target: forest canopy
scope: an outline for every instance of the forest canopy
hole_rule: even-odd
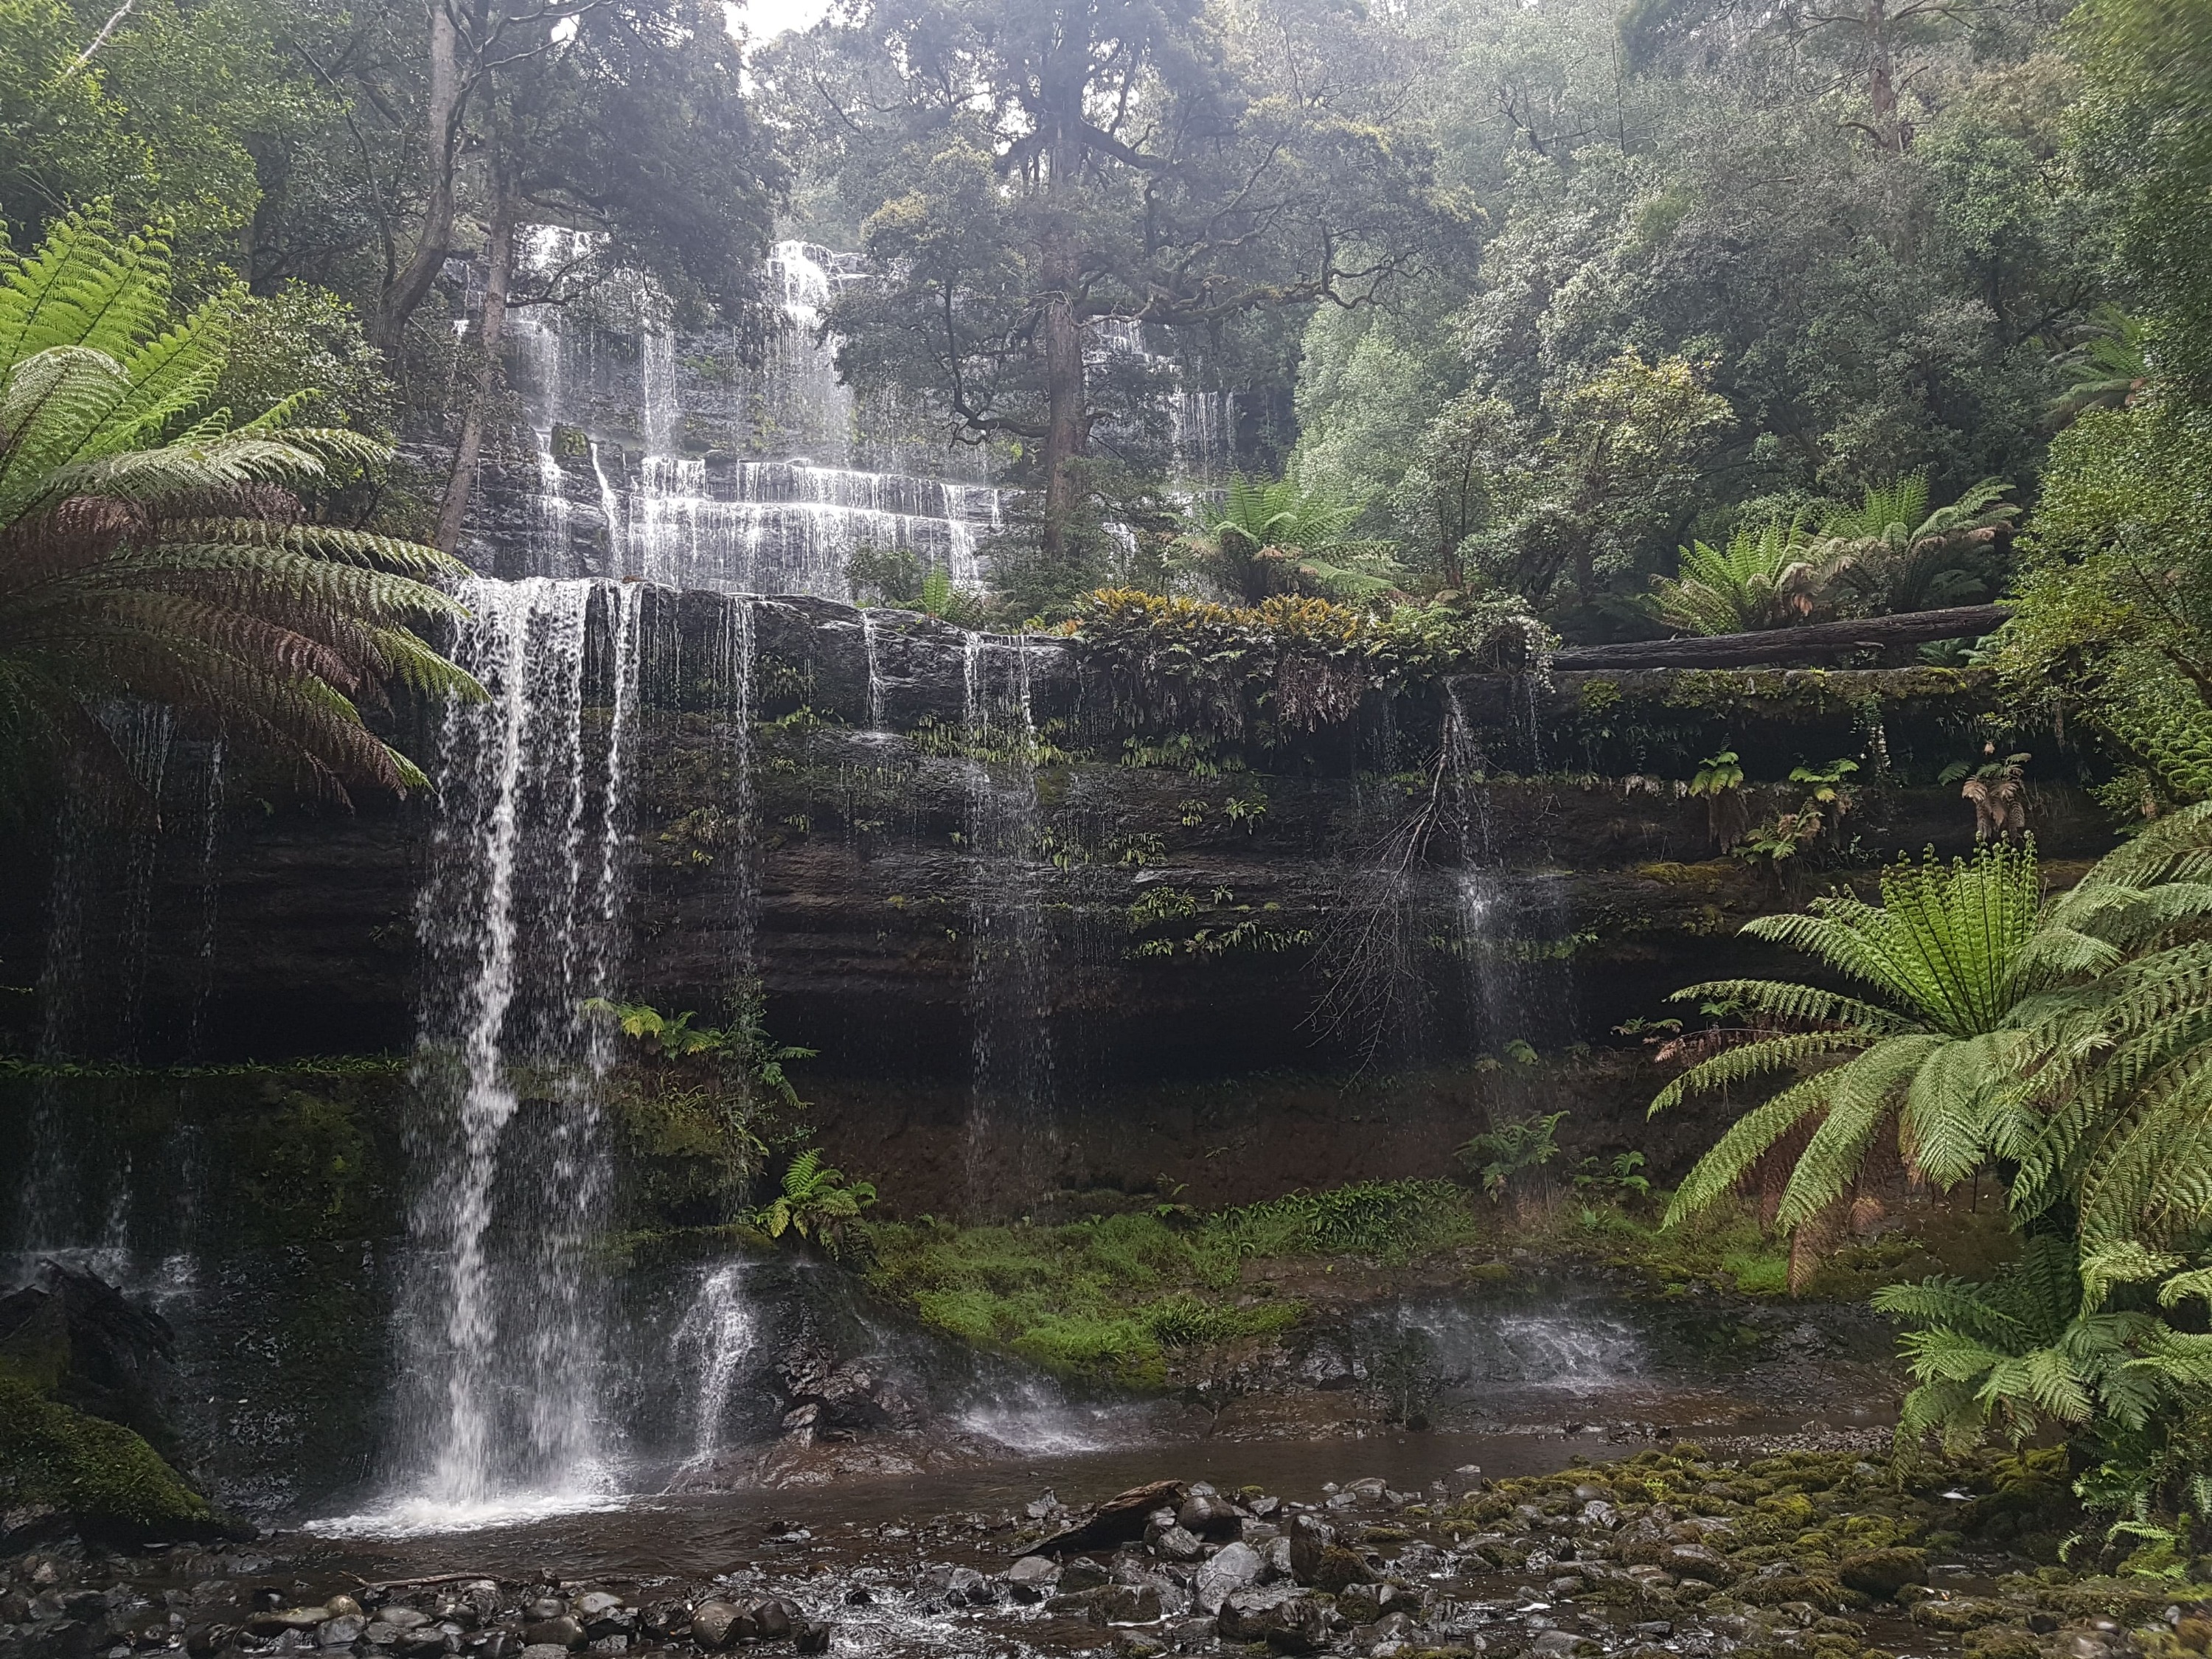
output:
[[[1734,0],[1443,0],[1372,8],[1310,0],[849,0],[809,28],[757,40],[747,9],[696,0],[437,0],[423,8],[243,0],[0,0],[0,220],[21,251],[75,210],[155,229],[172,252],[179,304],[211,303],[228,320],[223,404],[255,409],[304,391],[318,419],[398,442],[384,472],[309,493],[307,512],[459,549],[483,460],[511,445],[520,412],[507,362],[517,317],[617,314],[757,349],[764,256],[780,237],[840,248],[860,262],[817,322],[855,392],[913,410],[929,443],[984,450],[1009,510],[983,554],[988,589],[938,607],[1006,625],[1068,617],[1102,584],[1249,604],[1282,592],[1366,608],[1518,601],[1570,641],[1717,632],[2017,599],[2024,611],[1987,656],[2041,720],[2058,677],[2152,797],[2196,799],[2209,673],[2195,596],[2203,509],[2190,483],[2212,361],[2206,232],[2209,24],[2180,0],[1857,0],[1753,7]],[[1213,472],[1193,476],[1183,427],[1197,399],[1224,432]]]

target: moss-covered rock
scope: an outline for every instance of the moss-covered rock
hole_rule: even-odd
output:
[[[1893,1600],[1905,1584],[1927,1583],[1927,1562],[1925,1551],[1912,1548],[1890,1547],[1858,1551],[1844,1555],[1838,1565],[1838,1577],[1844,1586],[1881,1601]]]
[[[234,1528],[137,1433],[48,1399],[21,1375],[0,1369],[0,1536],[46,1523],[104,1536],[151,1539],[223,1534]]]

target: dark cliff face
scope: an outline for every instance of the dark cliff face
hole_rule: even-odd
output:
[[[1519,1069],[1468,1070],[1528,1045],[1545,1058],[1589,1137],[1623,1132],[1651,1084],[1617,1026],[1689,981],[1780,965],[1734,935],[1743,920],[1816,891],[1841,871],[1805,868],[1784,884],[1716,851],[1706,803],[1654,780],[1442,780],[1413,709],[1395,721],[1394,755],[1367,729],[1272,771],[1121,765],[1112,690],[1085,680],[1066,642],[985,645],[930,619],[794,599],[752,602],[750,720],[740,723],[706,641],[729,601],[656,592],[641,684],[625,992],[663,1008],[712,1011],[752,963],[778,1039],[819,1049],[803,1078],[836,1151],[899,1183],[902,1205],[951,1200],[1012,1145],[1045,1187],[1189,1180],[1210,1202],[1358,1176],[1433,1172],[1473,1121],[1532,1087]],[[312,812],[256,799],[249,779],[229,793],[211,857],[111,855],[109,868],[145,870],[134,922],[128,882],[111,878],[58,940],[50,846],[14,848],[0,917],[0,957],[18,985],[49,963],[41,997],[15,997],[21,1038],[74,969],[88,988],[73,1026],[149,1061],[408,1049],[420,1000],[416,908],[435,805],[423,802]],[[1953,788],[1869,787],[1844,826],[1862,872],[1903,850],[1964,848],[1973,817]],[[2101,830],[2078,794],[2041,789],[2034,823],[2047,857],[2100,851]],[[1042,763],[1032,769],[969,726],[971,709],[1009,701],[1019,679]],[[1408,857],[1396,832],[1449,786],[1457,815]],[[1429,1079],[1398,1091],[1389,1137],[1372,1134],[1367,1111],[1382,1078]],[[977,1067],[996,1080],[993,1125],[975,1128]],[[587,677],[580,720],[605,721],[608,696]],[[1795,804],[1780,785],[1749,792],[1759,815]],[[1850,741],[1850,708],[1806,750]],[[1354,738],[1388,768],[1346,766]],[[1585,710],[1587,692],[1571,684],[1550,695]]]

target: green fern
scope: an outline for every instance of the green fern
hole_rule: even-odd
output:
[[[1680,549],[1680,565],[1676,577],[1653,577],[1651,604],[1662,620],[1681,631],[1702,636],[1784,628],[1812,620],[1825,600],[1834,573],[1814,555],[1802,518],[1740,526],[1724,546],[1717,548],[1700,541]]]
[[[842,1252],[848,1227],[877,1200],[876,1188],[866,1181],[848,1182],[842,1171],[828,1165],[820,1148],[808,1148],[793,1157],[784,1173],[780,1194],[758,1213],[759,1224],[773,1237],[781,1237],[787,1231],[819,1243],[834,1255]]]
[[[422,773],[364,726],[361,707],[382,705],[392,684],[427,696],[481,695],[419,635],[423,623],[465,614],[429,581],[463,568],[435,549],[307,520],[301,496],[343,471],[382,465],[389,453],[357,432],[290,426],[296,398],[242,425],[204,406],[224,367],[223,318],[212,302],[173,321],[167,250],[158,235],[119,238],[97,213],[61,220],[35,252],[17,256],[0,240],[0,769],[14,775],[19,799],[26,776],[74,756],[128,791],[128,773],[91,709],[118,696],[167,703],[187,718],[295,763],[312,787],[343,799],[349,783],[402,789],[422,785]]]
[[[1850,1197],[1870,1151],[1887,1134],[1906,1167],[1947,1188],[1999,1157],[2019,1164],[2013,1203],[2025,1219],[2063,1197],[2079,1203],[2087,1249],[2136,1234],[2176,1237],[2212,1220],[2212,1131],[2191,1107],[2212,1057],[2212,946],[2180,935],[2212,910],[2212,831],[2203,811],[2183,815],[2100,863],[2069,894],[2045,899],[2033,847],[1984,846],[1968,860],[1902,865],[1883,875],[1876,905],[1841,892],[1815,902],[1809,914],[1759,919],[1743,931],[1812,956],[1869,993],[1863,996],[1786,981],[1731,981],[1693,986],[1678,994],[1752,1021],[1675,1045],[1702,1056],[1654,1099],[1652,1112],[1764,1077],[1796,1079],[1736,1121],[1679,1188],[1668,1216],[1674,1223],[1731,1192],[1788,1137],[1803,1138],[1777,1213],[1784,1228],[1802,1230]]]

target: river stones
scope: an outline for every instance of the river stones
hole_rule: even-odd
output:
[[[1030,1605],[1043,1598],[1063,1575],[1059,1565],[1048,1557],[1025,1556],[1017,1559],[1003,1576],[1011,1599],[1024,1605]]]
[[[522,1632],[526,1646],[550,1646],[569,1651],[583,1647],[587,1640],[583,1626],[574,1616],[563,1613],[555,1618],[540,1620],[526,1624]]]
[[[732,1601],[711,1599],[693,1609],[689,1629],[691,1639],[703,1648],[713,1650],[726,1646],[732,1638],[732,1628],[738,1617],[739,1610]]]
[[[1969,1596],[1936,1596],[1916,1602],[1909,1613],[1912,1622],[1924,1629],[1946,1633],[1962,1633],[1983,1626],[2004,1622],[2010,1617],[2008,1609],[1996,1601]]]
[[[1231,1591],[1257,1583],[1265,1571],[1265,1563],[1259,1553],[1242,1541],[1226,1544],[1198,1570],[1194,1586],[1196,1604],[1201,1612],[1216,1614]]]
[[[1224,1639],[1248,1643],[1263,1642],[1278,1652],[1297,1655],[1313,1653],[1326,1644],[1329,1632],[1328,1611],[1293,1583],[1243,1586],[1232,1591],[1222,1601],[1216,1628]]]
[[[1244,1516],[1237,1507],[1212,1492],[1194,1490],[1180,1507],[1176,1515],[1176,1524],[1200,1538],[1224,1538],[1237,1535]]]
[[[1102,1564],[1085,1557],[1075,1557],[1066,1561],[1060,1570],[1057,1588],[1063,1594],[1074,1594],[1102,1587],[1111,1582],[1111,1575]]]
[[[1371,1580],[1373,1575],[1364,1561],[1354,1552],[1340,1545],[1332,1544],[1322,1551],[1310,1578],[1311,1587],[1325,1593],[1339,1595],[1352,1585],[1364,1583]]]
[[[1737,1576],[1733,1564],[1710,1546],[1703,1543],[1678,1543],[1668,1546],[1661,1553],[1656,1565],[1680,1578],[1694,1578],[1713,1585],[1725,1585]]]

